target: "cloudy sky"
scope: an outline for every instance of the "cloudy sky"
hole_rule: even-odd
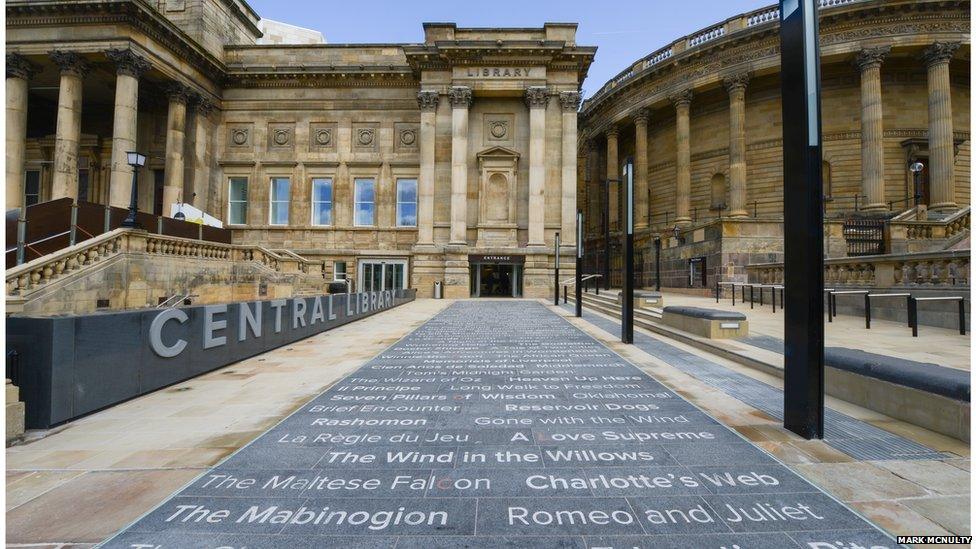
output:
[[[455,22],[460,26],[492,27],[497,26],[523,27],[540,26],[545,22],[579,22],[578,44],[599,46],[596,58],[583,87],[587,96],[593,94],[607,81],[637,59],[681,37],[741,13],[775,3],[771,0],[655,0],[617,2],[604,0],[493,0],[488,2],[457,0],[404,0],[396,1],[374,0],[247,0],[261,16],[321,31],[330,43],[422,42],[423,38],[422,23],[426,21]]]

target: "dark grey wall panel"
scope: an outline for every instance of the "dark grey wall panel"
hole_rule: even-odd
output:
[[[207,306],[182,307],[177,309],[156,309],[60,317],[9,317],[6,329],[8,353],[16,352],[14,376],[26,406],[27,428],[46,428],[264,352],[305,338],[413,300],[417,292],[409,289],[368,294],[365,308],[362,294],[340,294]],[[185,341],[183,349],[173,357],[162,356],[152,345],[152,325],[160,314],[185,314],[185,321],[171,319],[162,324],[158,337],[165,348]],[[247,305],[255,316],[260,307],[260,335],[256,336],[245,321],[245,338],[240,341],[241,308]],[[213,310],[211,329],[225,321],[225,328],[209,330],[214,338],[225,338],[224,343],[205,348],[208,308]],[[295,324],[296,310],[304,323]],[[321,314],[317,315],[316,301],[321,304]],[[275,330],[280,310],[280,331]],[[348,298],[354,300],[347,309]]]

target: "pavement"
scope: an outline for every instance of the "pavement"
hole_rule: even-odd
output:
[[[202,479],[185,494],[194,506],[213,494],[196,490],[213,466],[232,467],[255,476],[268,468],[304,467],[287,457],[290,453],[318,464],[330,449],[295,443],[306,451],[261,452],[260,442],[233,453],[253,440],[272,442],[281,440],[283,424],[290,433],[311,432],[308,418],[327,419],[329,414],[307,408],[328,402],[343,386],[335,384],[453,302],[421,300],[225,368],[89,416],[53,432],[34,434],[34,439],[7,450],[7,546],[56,547],[90,547],[114,534],[157,506],[178,501],[168,499],[195,479]],[[641,389],[672,395],[670,414],[693,414],[695,406],[707,413],[695,417],[694,427],[738,438],[722,440],[745,450],[753,448],[750,465],[776,468],[783,464],[799,477],[777,468],[776,478],[790,479],[788,486],[803,486],[800,491],[828,506],[843,528],[848,535],[881,536],[848,508],[894,534],[969,534],[969,445],[828,398],[828,405],[851,416],[884,423],[894,431],[947,454],[946,459],[905,461],[859,461],[821,442],[803,440],[784,430],[775,419],[633,346],[623,346],[610,335],[585,321],[569,318],[569,322],[654,378],[641,381]],[[725,543],[748,541],[763,547],[787,547],[803,538],[798,532],[767,530],[765,534],[747,534],[730,527],[723,535],[705,534],[706,529],[648,533],[649,520],[635,511],[638,505],[653,511],[654,504],[626,494],[597,494],[590,488],[589,504],[617,497],[626,501],[640,529],[628,532],[637,538],[614,538],[628,547],[659,546],[666,540]],[[233,527],[169,529],[157,514],[149,516],[125,535],[147,536],[158,547],[182,547],[245,544],[249,547],[308,545],[310,538],[278,538],[232,531]],[[491,493],[458,494],[449,508],[457,512],[457,526],[480,525],[490,538],[466,538],[477,546],[489,546],[508,535],[544,536],[552,532],[570,547],[607,541],[570,528],[556,531],[537,524],[519,534],[491,526],[508,517]],[[403,351],[411,360],[442,352],[444,343],[482,339],[479,347],[464,347],[473,361],[487,349],[501,349],[501,355],[517,356],[505,323],[494,325],[500,315],[490,315],[459,331],[455,321],[446,327],[435,322],[426,324],[440,330],[420,345]],[[413,547],[463,546],[464,540],[443,537],[384,530],[391,535],[368,535],[379,546]],[[502,476],[490,472],[463,478],[492,480],[502,501],[524,496],[510,480],[519,479],[517,466]],[[480,405],[436,427],[459,430],[475,417],[496,415],[498,404]],[[336,543],[348,547],[364,546],[365,537],[351,529],[318,530],[312,535],[355,535],[351,538],[333,538]],[[659,460],[675,459],[670,468],[726,467],[730,464],[693,464],[682,460],[682,450],[650,454]],[[558,358],[562,352],[528,336],[529,355],[543,361]],[[717,515],[718,499],[729,496],[707,491],[679,496],[703,503],[705,511]],[[595,353],[591,340],[558,329],[553,335],[574,340],[572,354]],[[497,520],[489,514],[464,519],[469,495],[479,509],[484,499]],[[779,380],[717,358],[709,358],[775,386]],[[424,462],[410,477],[429,485],[436,468]],[[536,501],[534,510],[545,512],[527,519],[545,522],[555,511]],[[354,469],[338,467],[331,472],[323,465],[324,477],[336,479]],[[416,508],[431,520],[441,518],[436,505]],[[528,427],[535,452],[544,452],[539,433]],[[390,349],[372,365],[398,364]],[[484,436],[495,428],[475,425],[467,435]],[[528,320],[533,327],[552,330],[542,316]],[[611,356],[610,367],[624,371],[632,366]],[[374,514],[383,510],[375,502],[357,510]],[[457,478],[448,475],[445,486],[462,491]],[[895,546],[884,538],[850,538]],[[570,448],[577,451],[607,448],[606,440],[596,446]],[[436,486],[424,486],[426,498],[435,497]],[[268,505],[266,494],[258,494],[254,503]],[[535,303],[530,300],[505,300],[510,305]],[[337,498],[324,500],[335,509],[343,500]],[[234,482],[223,480],[223,489],[233,492]],[[417,391],[417,395],[447,394],[439,391]],[[818,489],[841,501],[842,505],[825,498]],[[705,352],[682,345],[690,352],[708,356]],[[381,484],[391,485],[391,478],[379,476]],[[211,513],[200,521],[221,520]],[[598,529],[609,536],[623,532]],[[540,546],[519,544],[514,540],[511,547]],[[565,311],[551,308],[552,312],[565,316]],[[392,497],[390,492],[383,492],[379,499]],[[296,415],[273,427],[294,411]],[[382,394],[363,389],[363,395]],[[539,421],[540,414],[524,416]],[[350,516],[358,509],[346,506]],[[419,520],[420,515],[410,515],[410,520]],[[468,536],[478,533],[461,529]],[[395,417],[411,419],[400,412]],[[723,432],[722,424],[734,430]],[[715,516],[726,527],[730,523]],[[147,528],[139,524],[163,525]],[[366,534],[378,533],[367,527]],[[520,419],[509,415],[507,421]],[[480,305],[493,303],[483,299]]]

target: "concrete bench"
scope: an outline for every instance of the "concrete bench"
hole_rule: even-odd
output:
[[[666,306],[663,312],[662,319],[663,323],[674,328],[711,339],[744,337],[748,335],[748,323],[745,315],[737,312],[694,307],[676,306]]]
[[[642,307],[647,308],[649,307],[660,308],[664,307],[663,293],[654,291],[635,290],[633,299],[635,308]],[[619,292],[616,299],[618,305],[622,305],[623,299],[623,292]]]

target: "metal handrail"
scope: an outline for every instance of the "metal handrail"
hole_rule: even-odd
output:
[[[592,274],[588,275],[583,275],[580,279],[581,282],[595,278],[602,278],[603,275],[599,274]],[[575,277],[564,280],[559,284],[567,286],[575,285]]]

